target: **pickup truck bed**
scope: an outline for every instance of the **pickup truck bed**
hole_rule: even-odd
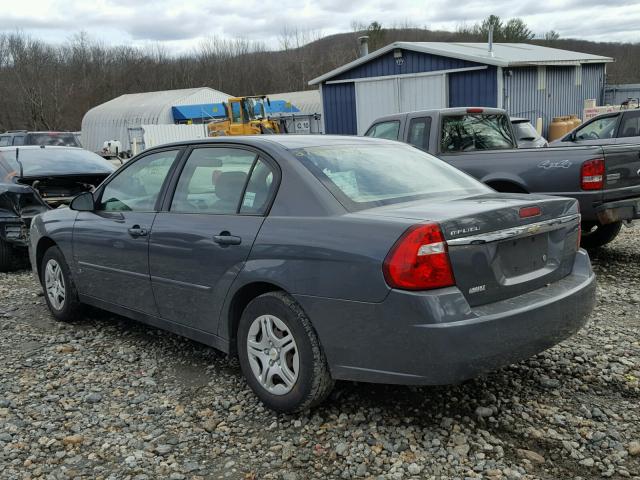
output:
[[[500,109],[456,108],[398,114],[377,119],[367,131],[367,135],[398,139],[423,149],[480,180],[498,191],[518,193],[539,193],[576,198],[580,202],[583,230],[583,247],[598,247],[614,239],[623,222],[640,218],[640,144],[617,144],[525,149],[518,149],[506,113]],[[451,140],[452,130],[456,136],[462,131],[468,144],[458,138]],[[474,124],[479,124],[477,137],[467,131],[476,128]],[[473,124],[469,125],[461,119],[473,118]],[[480,135],[489,135],[486,140]],[[457,144],[465,146],[456,149]]]

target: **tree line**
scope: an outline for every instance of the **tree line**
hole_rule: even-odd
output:
[[[143,49],[126,46],[107,46],[82,33],[63,44],[53,45],[20,33],[0,34],[0,131],[14,129],[43,130],[79,130],[83,115],[92,107],[126,93],[207,86],[232,95],[275,93],[309,89],[308,81],[356,58],[359,54],[357,37],[368,34],[371,52],[393,41],[487,41],[487,30],[492,24],[495,42],[531,42],[554,47],[613,57],[617,61],[608,66],[608,84],[640,82],[640,44],[602,43],[560,38],[556,32],[547,32],[537,39],[522,20],[512,19],[504,22],[498,17],[492,16],[470,27],[462,26],[453,32],[437,31],[405,25],[386,29],[376,21],[369,25],[354,23],[351,32],[323,37],[316,32],[286,29],[282,32],[277,49],[270,48],[262,42],[214,37],[206,40],[188,54],[175,55],[160,46]]]

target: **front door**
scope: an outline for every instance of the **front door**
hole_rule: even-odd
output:
[[[79,212],[74,225],[73,238],[73,250],[77,273],[77,287],[80,293],[120,306],[154,315],[158,313],[151,289],[148,260],[148,248],[149,236],[155,217],[162,187],[180,150],[168,150],[147,155],[132,162],[125,167],[102,188],[94,212]]]
[[[158,213],[152,229],[150,241],[150,265],[151,281],[161,318],[210,333],[217,333],[219,314],[229,287],[242,268],[264,219],[265,213],[273,194],[275,169],[253,151],[227,147],[200,147],[192,151],[181,173],[168,211]]]

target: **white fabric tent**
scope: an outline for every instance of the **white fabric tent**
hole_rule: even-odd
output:
[[[207,104],[225,102],[230,96],[222,92],[206,87],[197,88],[126,94],[118,97],[93,108],[86,113],[82,121],[82,143],[85,148],[91,151],[98,152],[102,149],[104,141],[111,140],[119,140],[124,151],[131,149],[129,134],[129,129],[143,125],[174,125],[172,106]]]

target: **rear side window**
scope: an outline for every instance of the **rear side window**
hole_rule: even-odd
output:
[[[409,124],[408,143],[424,150],[428,152],[429,146],[429,140],[431,124],[431,117],[424,117],[411,119]]]
[[[624,113],[623,120],[619,132],[618,137],[631,137],[640,136],[640,112],[634,112],[630,113]]]
[[[188,159],[180,176],[169,211],[176,213],[226,214],[264,214],[273,188],[273,170],[265,161],[256,158],[256,153],[246,150],[230,148],[200,148],[193,151]]]
[[[24,143],[25,136],[23,135],[15,135],[13,139],[13,145],[18,146],[23,145]]]
[[[398,138],[400,123],[398,120],[379,123],[372,126],[365,134],[365,136],[387,139],[392,140],[397,140]]]
[[[11,145],[11,137],[9,136],[3,136],[1,137],[0,138],[0,146],[7,146]]]
[[[515,148],[511,131],[510,121],[506,115],[502,114],[464,114],[443,117],[442,124],[442,134],[441,149],[443,153],[449,153],[480,150],[491,150]]]

